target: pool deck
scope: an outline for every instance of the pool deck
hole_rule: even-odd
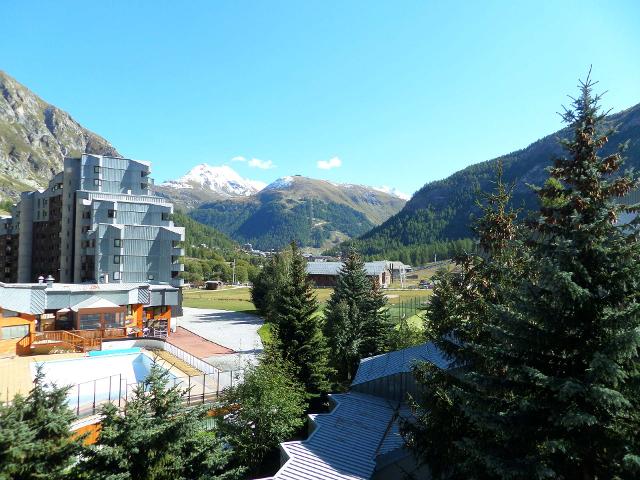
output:
[[[30,356],[17,356],[4,358],[0,359],[0,401],[5,402],[12,399],[16,394],[27,395],[33,386],[31,367],[32,362],[39,362],[77,358],[81,358],[86,355],[82,353],[64,353],[62,354],[36,355]]]
[[[182,327],[177,327],[176,331],[167,338],[168,342],[197,357],[203,359],[215,355],[236,353],[231,349],[223,346],[205,338]]]

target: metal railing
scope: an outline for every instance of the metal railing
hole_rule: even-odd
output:
[[[133,396],[136,388],[144,384],[140,382],[128,383],[122,374],[118,374],[72,385],[67,395],[67,403],[78,419],[98,414],[104,406],[110,403],[126,412],[126,406]],[[225,389],[233,386],[242,381],[244,374],[244,370],[218,371],[211,373],[180,377],[168,376],[168,388],[177,386],[183,390],[182,401],[187,406],[198,405],[215,402]]]

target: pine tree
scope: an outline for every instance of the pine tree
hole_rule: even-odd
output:
[[[34,381],[34,386],[26,398],[17,395],[10,405],[0,405],[0,479],[22,479],[63,478],[82,449],[81,439],[74,437],[70,429],[74,416],[67,404],[67,395],[69,388],[46,384],[43,370],[38,367]]]
[[[640,305],[637,298],[640,285],[640,248],[637,225],[617,225],[621,213],[636,211],[617,202],[637,184],[630,173],[619,173],[622,162],[620,151],[602,158],[598,154],[612,132],[602,123],[606,115],[599,108],[600,95],[593,95],[594,82],[588,79],[580,84],[580,94],[562,116],[573,132],[573,137],[561,142],[568,156],[556,160],[549,174],[554,180],[538,190],[542,206],[539,218],[532,223],[530,239],[533,273],[525,277],[511,300],[511,308],[504,309],[504,342],[512,350],[505,357],[512,366],[513,386],[510,390],[518,399],[511,414],[514,419],[524,419],[511,435],[523,435],[535,442],[536,470],[545,469],[553,478],[629,478],[640,475]]]
[[[524,242],[507,240],[503,257],[487,256],[481,261],[493,274],[470,283],[463,278],[442,293],[442,307],[452,307],[450,312],[440,311],[446,335],[439,343],[453,361],[453,371],[436,373],[422,368],[418,373],[426,388],[426,399],[419,407],[417,428],[407,427],[409,445],[427,461],[435,462],[434,478],[590,479],[603,478],[637,478],[640,473],[640,447],[637,433],[640,429],[640,321],[638,297],[640,278],[640,247],[637,220],[626,226],[615,223],[621,213],[637,211],[617,202],[637,184],[629,174],[620,174],[620,152],[601,158],[597,154],[607,141],[597,95],[592,94],[593,83],[589,79],[581,85],[580,95],[562,116],[574,133],[572,138],[562,141],[568,157],[557,159],[550,172],[551,180],[538,190],[541,206],[539,218],[528,224]],[[464,295],[483,284],[493,287],[468,301]],[[506,268],[502,276],[495,276],[505,258],[514,259],[515,270]],[[485,251],[501,246],[500,235],[488,241]],[[500,225],[489,217],[486,226]]]
[[[334,291],[325,308],[326,325],[325,331],[340,380],[350,380],[360,359],[382,353],[391,333],[391,327],[386,306],[386,298],[376,283],[372,283],[366,273],[363,261],[356,251],[351,249],[338,276]]]
[[[169,480],[173,479],[228,480],[239,478],[242,469],[229,467],[232,452],[227,446],[225,440],[214,431],[207,431],[203,423],[207,416],[208,406],[185,407],[181,399],[185,392],[179,385],[169,386],[168,373],[154,364],[149,374],[143,382],[137,385],[123,413],[109,403],[103,410],[102,428],[96,444],[86,451],[75,472],[78,478],[95,479],[128,479]]]
[[[484,463],[490,456],[477,451],[477,445],[485,446],[489,449],[501,441],[502,426],[499,418],[502,405],[498,386],[502,376],[503,365],[491,355],[497,342],[492,334],[497,325],[493,305],[502,302],[500,286],[504,288],[524,271],[519,255],[514,255],[513,245],[518,237],[518,229],[515,223],[517,212],[508,207],[512,191],[502,182],[502,172],[499,164],[495,192],[481,193],[478,205],[482,214],[473,227],[478,239],[477,253],[459,255],[455,260],[457,268],[452,271],[440,271],[428,310],[425,325],[428,338],[435,343],[452,364],[450,370],[442,370],[427,362],[415,369],[416,378],[424,385],[424,396],[414,400],[414,408],[419,421],[405,423],[403,430],[407,442],[421,460],[429,464],[434,478],[460,479],[475,478],[497,478]],[[490,384],[497,388],[492,397],[484,399],[485,391]]]
[[[297,377],[305,386],[306,391],[311,398],[327,392],[330,388],[329,377],[331,370],[328,364],[328,350],[321,326],[321,318],[318,314],[318,303],[311,283],[306,272],[306,262],[295,243],[291,243],[291,258],[287,281],[275,290],[272,312],[272,321],[276,327],[276,334],[282,350],[283,358],[294,366]]]

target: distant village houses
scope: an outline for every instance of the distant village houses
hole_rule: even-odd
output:
[[[389,288],[393,281],[403,282],[405,278],[407,269],[411,268],[399,262],[381,261],[375,261],[371,262],[365,262],[364,267],[368,277],[377,282],[381,288]],[[318,287],[332,287],[336,285],[337,279],[343,263],[336,261],[311,261],[307,263],[307,273],[314,284]]]

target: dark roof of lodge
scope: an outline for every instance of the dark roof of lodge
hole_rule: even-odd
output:
[[[309,415],[317,427],[307,440],[282,443],[282,448],[289,458],[272,479],[299,480],[361,480],[370,478],[376,466],[376,458],[402,447],[403,443],[399,430],[399,418],[410,415],[409,409],[404,405],[371,395],[352,392],[344,394],[334,394],[329,396],[336,406],[329,414]]]
[[[449,363],[442,353],[432,342],[419,345],[367,358],[361,359],[357,372],[352,382],[352,386],[371,381],[380,378],[404,372],[409,372],[416,363],[424,361],[429,362],[442,369],[448,368]]]
[[[343,262],[308,262],[306,268],[307,274],[314,275],[327,275],[334,276],[338,275],[340,270],[343,266]],[[389,262],[383,261],[377,261],[373,262],[365,262],[364,267],[368,275],[373,276],[389,270]]]
[[[368,394],[352,391],[348,393],[329,395],[336,406],[330,413],[309,415],[316,428],[307,440],[287,442],[280,444],[288,459],[274,476],[272,480],[361,480],[371,478],[379,460],[383,463],[388,454],[394,456],[405,445],[398,429],[402,418],[409,418],[411,414],[409,407],[403,402],[394,401]],[[441,368],[446,368],[449,363],[432,343],[426,343],[417,346],[363,359],[352,385],[366,382],[401,372],[408,372],[416,361],[428,361]]]

